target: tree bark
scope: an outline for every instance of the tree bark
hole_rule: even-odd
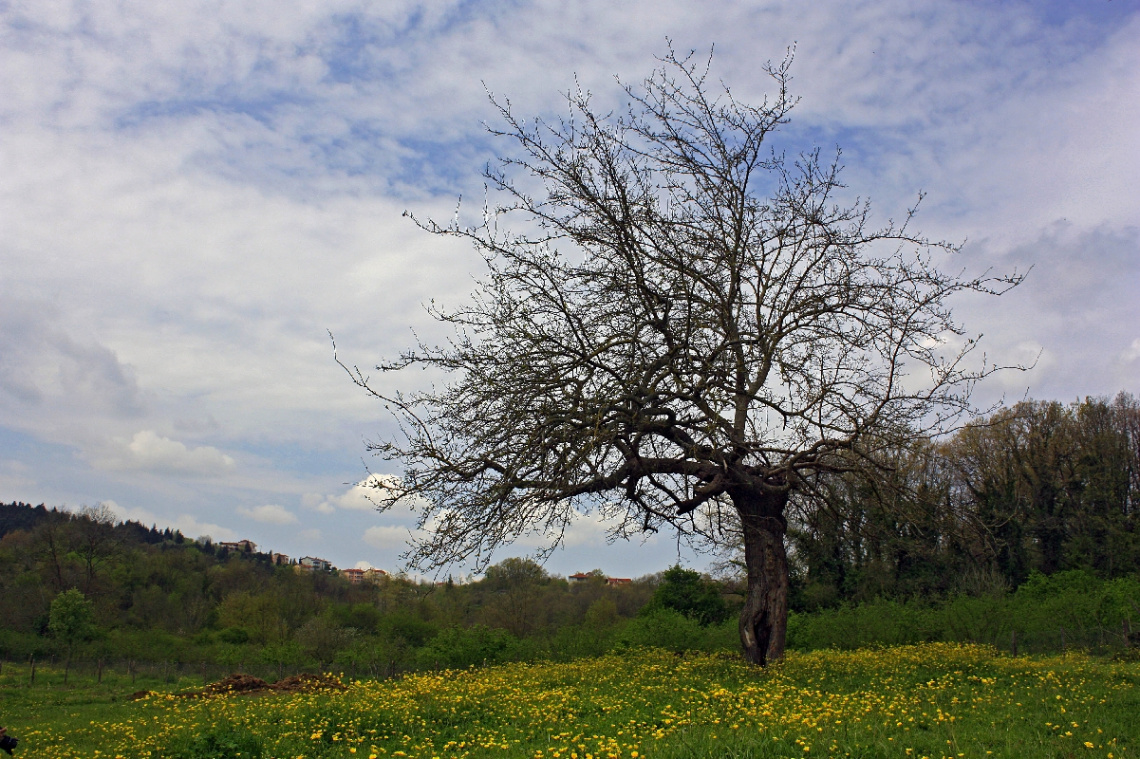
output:
[[[745,496],[733,498],[742,522],[747,573],[747,595],[740,617],[739,628],[745,658],[752,663],[761,666],[782,658],[785,652],[789,580],[787,557],[784,540],[787,525],[783,512],[787,499],[787,494],[752,493]]]

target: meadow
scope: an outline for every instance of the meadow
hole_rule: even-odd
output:
[[[1140,757],[1140,663],[1075,654],[1014,657],[980,645],[934,643],[874,649],[790,653],[784,662],[763,670],[746,667],[736,655],[638,650],[566,662],[522,663],[414,674],[400,679],[350,682],[343,692],[185,697],[189,680],[133,701],[126,697],[135,684],[109,673],[102,684],[74,683],[64,688],[51,673],[40,673],[33,687],[20,667],[6,665],[0,677],[0,719],[22,740],[17,756],[56,758],[96,757],[205,759],[209,757],[369,757],[526,757],[536,759],[838,757]]]

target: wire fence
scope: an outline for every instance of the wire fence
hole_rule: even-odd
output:
[[[1132,630],[1129,622],[1125,621],[1120,628],[1115,629],[1098,626],[1089,626],[1076,628],[1060,626],[1054,629],[1025,631],[1012,630],[1007,633],[993,634],[988,640],[978,641],[988,643],[1001,650],[1005,650],[1013,655],[1026,654],[1044,654],[1078,650],[1099,655],[1110,655],[1140,648],[1140,634]]]
[[[206,661],[155,661],[126,658],[91,659],[74,659],[69,662],[62,657],[50,656],[39,658],[33,656],[23,660],[0,659],[0,681],[6,686],[45,686],[87,683],[123,685],[127,683],[141,687],[158,683],[183,687],[211,684],[236,673],[254,676],[271,683],[291,676],[332,672],[349,679],[392,679],[406,674],[411,669],[395,661],[363,667],[356,665],[338,666],[268,664],[259,660],[225,663]]]
[[[840,624],[821,633],[818,627],[796,641],[799,648],[811,649],[822,648],[854,649],[887,645],[907,645],[935,641],[985,644],[1010,655],[1043,655],[1077,651],[1099,656],[1121,655],[1130,652],[1140,655],[1140,634],[1126,621],[1119,627],[1111,628],[1097,625],[1063,626],[1048,629],[1022,628],[1009,624],[963,625],[956,630],[926,631],[919,629],[902,629],[896,624],[884,628],[871,624],[864,626],[860,622]]]

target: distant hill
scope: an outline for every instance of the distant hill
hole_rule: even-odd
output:
[[[41,525],[49,522],[64,523],[91,520],[81,512],[73,512],[53,507],[49,508],[43,503],[36,506],[21,502],[13,502],[8,504],[0,503],[0,540],[9,533],[19,530],[31,532]],[[155,526],[147,527],[138,522],[129,520],[114,523],[111,528],[116,538],[131,543],[155,545],[168,541],[179,543],[185,542],[185,537],[179,531],[166,528],[161,531]]]

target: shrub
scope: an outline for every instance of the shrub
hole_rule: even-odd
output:
[[[505,630],[476,625],[469,628],[452,627],[442,630],[425,646],[417,652],[418,664],[424,668],[440,667],[454,669],[485,664],[501,663],[525,657],[522,642]]]
[[[706,631],[698,621],[669,608],[656,608],[648,611],[631,621],[619,632],[615,648],[620,649],[639,647],[660,648],[675,652],[704,649],[705,645]]]
[[[938,641],[989,643],[1007,649],[1015,644],[1020,652],[1054,651],[1073,646],[1100,650],[1124,647],[1124,631],[1140,627],[1140,580],[1122,577],[1107,582],[1078,569],[1049,576],[1034,574],[1016,592],[975,597],[959,596],[934,603],[917,600],[902,602],[881,600],[806,614],[790,613],[788,625],[788,647],[802,650],[828,648],[847,649],[879,644],[891,645]]]
[[[644,609],[644,613],[652,613],[657,610],[664,609],[675,611],[705,626],[720,624],[728,617],[729,609],[721,596],[718,586],[702,577],[698,572],[675,565],[663,573],[661,584],[657,587],[650,602]]]

